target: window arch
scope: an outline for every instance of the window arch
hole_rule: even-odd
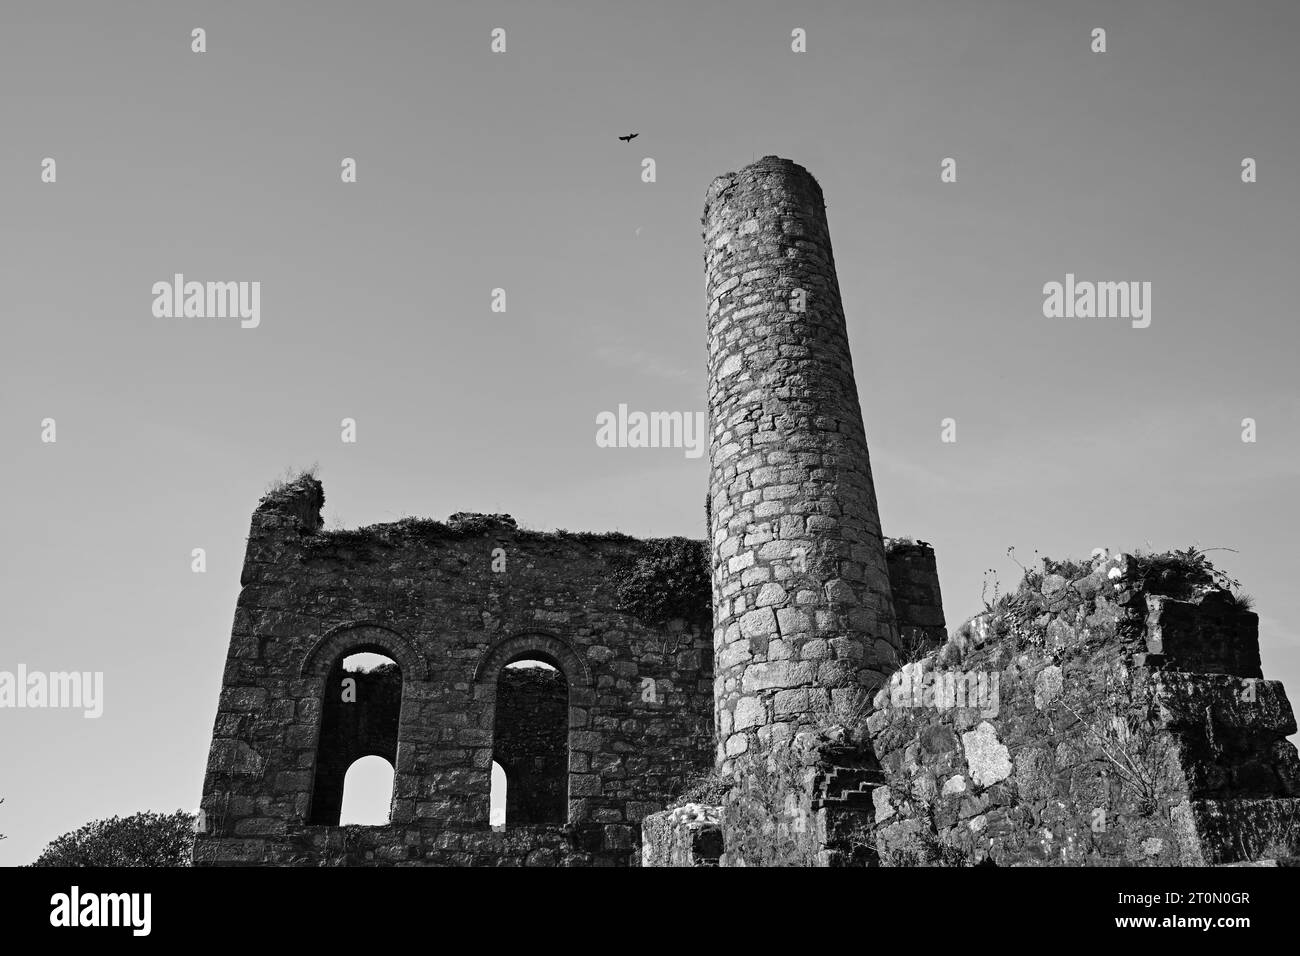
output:
[[[426,681],[429,676],[428,666],[423,656],[398,632],[386,625],[368,621],[353,621],[335,626],[319,638],[304,658],[300,670],[300,677],[322,679],[339,656],[357,649],[372,650],[390,657],[398,662],[405,677],[417,681]]]
[[[365,757],[381,757],[391,768],[397,765],[397,739],[403,687],[403,670],[380,644],[360,643],[338,654],[324,681],[320,728],[316,748],[315,770],[309,820],[313,824],[339,826],[343,808],[345,784],[350,770]],[[390,812],[393,791],[390,783],[389,792]]]
[[[526,659],[539,660],[550,664],[565,674],[572,688],[586,689],[592,687],[592,678],[586,661],[567,642],[552,634],[529,631],[502,639],[486,651],[476,666],[474,676],[475,682],[485,686],[485,690],[490,694],[498,672],[508,664]]]

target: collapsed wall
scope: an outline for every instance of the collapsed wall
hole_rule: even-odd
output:
[[[909,659],[924,651],[936,648],[947,640],[947,635],[935,553],[930,543],[904,538],[887,538],[885,542],[885,553],[898,631],[899,648],[891,672],[902,659]]]
[[[1198,552],[1120,560],[1097,569],[1047,568],[947,640],[933,552],[924,542],[883,542],[820,187],[804,168],[772,155],[710,184],[704,211],[711,425],[709,509],[713,567],[717,773],[692,789],[689,815],[676,808],[647,819],[646,865],[707,865],[700,834],[721,836],[721,865],[807,865],[1215,863],[1296,852],[1300,836],[1300,767],[1288,737],[1297,726],[1280,684],[1261,680],[1255,619]]]
[[[1288,736],[1296,732],[1296,719],[1280,683],[1263,679],[1259,663],[1256,615],[1210,574],[1206,562],[1183,554],[1099,559],[1094,566],[1061,566],[1063,573],[1029,572],[1017,591],[962,625],[943,646],[907,662],[876,695],[862,723],[804,735],[785,755],[734,786],[770,803],[775,777],[785,774],[784,802],[759,834],[727,831],[725,838],[766,845],[770,862],[792,865],[968,866],[974,865],[1203,866],[1300,857],[1300,760]],[[683,847],[678,820],[662,813],[651,820],[660,847]],[[691,865],[690,855],[660,851],[660,865]]]
[[[640,859],[640,823],[712,763],[712,649],[708,631],[708,579],[703,543],[677,539],[638,540],[625,535],[525,531],[507,516],[458,514],[443,522],[412,519],[363,529],[330,531],[321,528],[322,487],[305,476],[267,495],[254,512],[203,788],[201,824],[194,850],[195,864],[636,865]],[[358,757],[383,757],[395,771],[388,824],[340,827],[345,775]],[[491,767],[495,760],[506,775],[505,829],[490,824]],[[345,660],[364,651],[393,662],[368,672],[344,671]],[[510,666],[527,660],[550,666],[523,670]]]
[[[963,625],[941,649],[905,666],[879,694],[865,730],[882,768],[881,785],[872,790],[876,824],[870,846],[886,864],[1204,865],[1300,854],[1300,761],[1287,736],[1296,732],[1295,718],[1280,683],[1261,679],[1256,615],[1193,566],[1178,573],[1178,559],[1120,556],[1071,581],[1061,574],[1029,573],[1017,592]]]

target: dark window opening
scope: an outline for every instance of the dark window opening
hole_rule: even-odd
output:
[[[377,648],[359,648],[337,659],[326,681],[309,823],[334,826],[340,824],[344,801],[345,783],[353,766],[366,757],[380,757],[391,767],[396,766],[397,734],[402,692],[402,677],[399,665]],[[391,807],[391,783],[388,801]]]
[[[503,668],[497,679],[493,758],[504,773],[504,825],[509,827],[565,823],[568,816],[568,684],[564,674],[552,664],[535,659],[515,661]]]

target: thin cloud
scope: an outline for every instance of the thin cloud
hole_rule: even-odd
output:
[[[703,365],[693,368],[674,362],[663,356],[649,351],[620,344],[597,347],[595,356],[601,363],[614,367],[631,369],[650,376],[671,381],[681,381],[696,375],[703,377]]]

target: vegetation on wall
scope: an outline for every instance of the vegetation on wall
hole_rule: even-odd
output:
[[[712,616],[710,567],[707,547],[704,542],[678,537],[648,540],[636,557],[622,562],[615,571],[614,580],[621,608],[648,625],[664,624],[674,619],[681,619],[707,632],[711,626]]]
[[[689,781],[678,796],[669,805],[667,809],[673,809],[691,804],[698,804],[708,806],[721,806],[731,785],[717,768],[712,768]]]
[[[375,545],[391,548],[408,539],[453,540],[487,537],[505,541],[517,536],[540,540],[559,542],[571,541],[593,546],[602,542],[627,543],[637,540],[621,532],[591,532],[560,529],[552,531],[538,531],[519,527],[513,517],[507,514],[455,513],[445,521],[425,517],[407,516],[395,521],[354,528],[335,527],[323,530],[305,542],[307,547],[319,550],[337,546],[361,547]]]
[[[1204,550],[1195,547],[1158,553],[1138,552],[1130,555],[1126,574],[1122,574],[1109,553],[1099,548],[1090,559],[1054,559],[1036,554],[1036,565],[1026,566],[1016,558],[1014,546],[1007,549],[1008,556],[1025,572],[1016,589],[1002,594],[993,569],[986,570],[983,603],[989,624],[997,635],[1019,634],[1030,643],[1041,643],[1048,610],[1068,603],[1082,606],[1084,615],[1091,613],[1102,595],[1111,596],[1122,588],[1135,595],[1148,594],[1191,601],[1208,592],[1218,591],[1242,610],[1250,610],[1254,599],[1239,592],[1240,583],[1213,565]],[[1054,588],[1049,586],[1053,577],[1063,579]]]
[[[306,479],[318,479],[319,463],[314,463],[306,469],[300,468],[288,467],[278,476],[269,482],[264,491],[263,498],[277,496]]]
[[[1193,597],[1198,591],[1217,588],[1234,592],[1240,587],[1240,583],[1215,567],[1207,557],[1205,552],[1194,547],[1189,547],[1182,551],[1171,551],[1159,554],[1135,554],[1136,572],[1141,591],[1183,600]]]
[[[813,824],[812,814],[800,802],[800,795],[807,792],[811,770],[788,739],[765,753],[748,752],[736,760],[733,777],[736,782],[726,796],[727,856],[732,865],[813,867],[818,864],[819,843],[808,831]]]

